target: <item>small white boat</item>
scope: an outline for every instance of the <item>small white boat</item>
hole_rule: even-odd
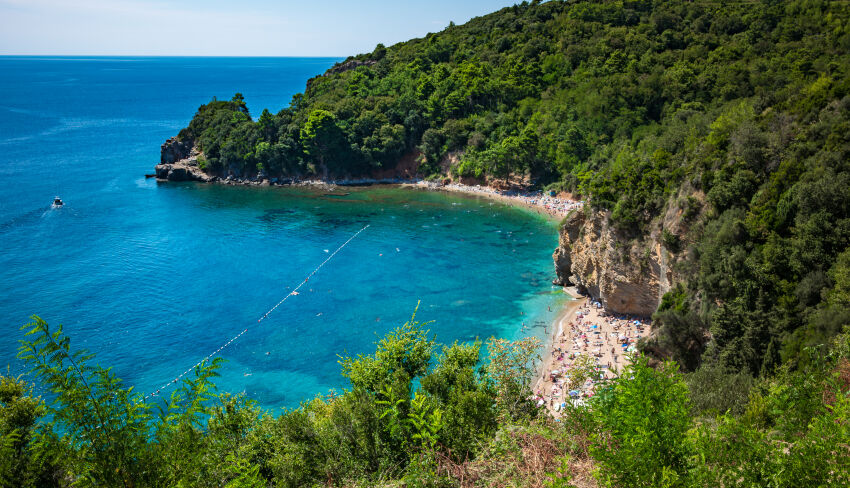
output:
[[[63,206],[65,204],[64,203],[60,198],[59,196],[56,196],[51,206],[53,207],[51,208],[59,208]]]

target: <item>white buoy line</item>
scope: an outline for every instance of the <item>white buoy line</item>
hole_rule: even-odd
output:
[[[368,224],[355,233],[332,253],[320,264],[308,274],[306,278],[297,285],[297,286],[257,320],[258,325],[290,297],[298,294],[298,290],[314,275],[338,253],[360,234],[371,225]],[[202,364],[218,354],[247,332],[249,328],[248,326],[216,350],[203,358],[192,366],[177,376],[172,380],[144,397],[145,400],[156,396],[165,389],[172,385],[176,384],[180,379]]]

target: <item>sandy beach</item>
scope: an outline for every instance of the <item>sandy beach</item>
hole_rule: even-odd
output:
[[[542,356],[541,374],[534,386],[534,390],[539,405],[548,409],[553,416],[558,417],[566,402],[582,402],[594,394],[596,385],[616,376],[629,362],[628,352],[633,351],[637,340],[649,334],[651,325],[648,319],[608,313],[597,303],[586,297],[578,297],[573,301],[567,303],[553,325],[553,333]],[[581,356],[590,357],[595,362],[596,374],[569,392],[568,387],[570,369]]]

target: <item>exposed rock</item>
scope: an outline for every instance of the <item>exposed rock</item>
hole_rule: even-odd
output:
[[[165,180],[167,179],[171,169],[171,165],[160,164],[155,166],[155,170],[156,178],[161,180]]]
[[[361,66],[371,66],[377,63],[377,61],[371,59],[363,60],[351,59],[335,65],[326,71],[325,75],[342,73],[343,72],[354,69]]]
[[[160,164],[171,164],[189,158],[194,148],[194,141],[190,140],[178,140],[177,136],[169,138],[165,143],[161,144],[161,159]]]
[[[215,181],[216,178],[206,174],[197,166],[197,160],[190,160],[188,159],[179,161],[173,164],[162,164],[155,166],[156,178],[159,180],[176,181],[193,181],[208,182]]]
[[[630,240],[609,225],[608,212],[590,212],[578,211],[569,216],[560,230],[559,245],[553,254],[558,284],[566,285],[571,283],[601,302],[605,308],[613,312],[646,316],[650,316],[657,308],[663,295],[671,288],[673,280],[672,271],[667,264],[670,257],[666,249],[654,238],[643,240]]]
[[[172,166],[172,167],[167,177],[169,181],[187,181],[189,173],[185,166]]]
[[[192,140],[180,140],[176,137],[171,137],[161,147],[161,163],[155,166],[155,171],[157,180],[178,181],[193,181],[210,182],[218,179],[205,173],[200,167],[198,160],[201,155]]]
[[[559,239],[559,246],[554,250],[553,257],[557,279],[553,283],[562,286],[567,286],[570,284],[569,279],[572,273],[571,268],[572,263],[570,255],[569,244],[565,242],[565,241],[562,235]]]

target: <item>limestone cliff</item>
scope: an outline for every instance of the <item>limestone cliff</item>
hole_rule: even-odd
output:
[[[607,212],[579,210],[567,217],[560,230],[559,245],[553,255],[558,281],[564,285],[571,283],[601,302],[605,308],[613,312],[646,316],[650,316],[657,308],[663,295],[671,288],[674,280],[673,272],[668,264],[671,257],[658,238],[651,236],[643,240],[630,240],[610,225]]]

